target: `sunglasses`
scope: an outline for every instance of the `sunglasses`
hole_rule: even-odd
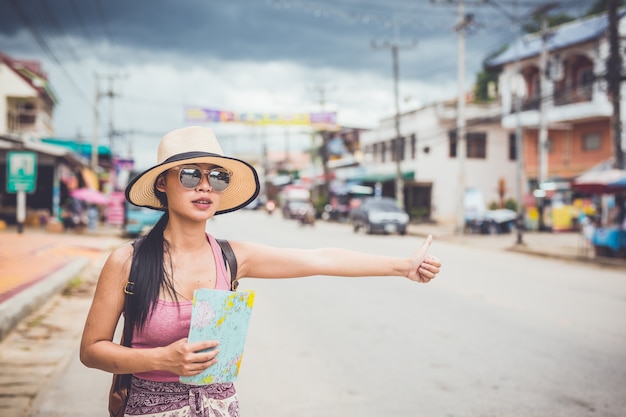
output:
[[[228,188],[232,174],[232,172],[224,168],[219,167],[208,170],[203,170],[194,166],[183,166],[172,168],[179,171],[179,181],[182,187],[189,190],[194,189],[201,183],[203,174],[207,176],[209,184],[213,191],[218,192],[223,192]]]

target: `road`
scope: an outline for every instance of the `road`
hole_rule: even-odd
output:
[[[445,263],[437,279],[426,285],[388,277],[352,278],[313,277],[294,280],[243,280],[240,289],[256,289],[257,295],[238,385],[242,416],[259,417],[316,417],[355,416],[434,417],[623,416],[626,409],[626,290],[624,271],[465,245],[435,241],[430,250]],[[294,222],[260,212],[244,211],[217,217],[208,223],[208,231],[220,237],[255,241],[277,246],[299,247],[338,246],[379,254],[406,256],[418,247],[423,238],[407,236],[383,236],[355,235],[347,225],[324,223],[302,228]],[[29,417],[58,416],[71,417],[105,415],[110,375],[81,366],[75,351],[67,366],[37,399]],[[82,317],[72,311],[73,320],[84,320],[85,306]]]

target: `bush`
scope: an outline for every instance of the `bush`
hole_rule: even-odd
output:
[[[517,203],[515,199],[510,198],[505,201],[504,208],[510,209],[511,210],[517,212]]]

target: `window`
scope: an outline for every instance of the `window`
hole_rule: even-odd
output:
[[[410,137],[410,145],[411,159],[416,159],[417,145],[417,141],[416,134],[412,134]]]
[[[36,120],[36,116],[33,114],[20,114],[18,117],[19,124],[23,127],[28,126],[34,125]]]
[[[449,139],[449,157],[452,158],[456,158],[457,154],[457,146],[456,131],[451,129],[448,133]]]
[[[486,133],[482,132],[473,132],[466,134],[466,158],[482,159],[486,159]],[[457,146],[456,131],[452,130],[449,133],[449,156],[454,159],[457,155]]]
[[[509,146],[508,159],[512,161],[517,159],[517,146],[516,137],[517,137],[516,133],[513,133],[509,134]]]
[[[486,133],[482,132],[474,132],[466,134],[467,146],[467,158],[486,159]]]
[[[592,68],[586,68],[579,70],[577,86],[578,93],[582,99],[590,100],[592,95],[592,88],[594,80],[594,76]]]
[[[390,148],[392,152],[391,160],[394,161],[400,160],[401,161],[405,159],[405,146],[406,142],[404,137],[400,137],[399,139],[392,139],[390,142]]]
[[[599,150],[601,147],[602,140],[600,133],[587,133],[583,135],[583,143],[582,141],[584,151],[592,151]]]

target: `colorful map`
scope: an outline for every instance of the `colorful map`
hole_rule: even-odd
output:
[[[191,343],[208,340],[219,340],[219,353],[217,357],[217,363],[198,375],[189,377],[180,376],[180,383],[202,385],[218,383],[234,382],[238,375],[242,359],[247,332],[255,295],[254,291],[243,291],[237,292],[207,289],[195,290],[194,296],[191,322],[188,340]]]

